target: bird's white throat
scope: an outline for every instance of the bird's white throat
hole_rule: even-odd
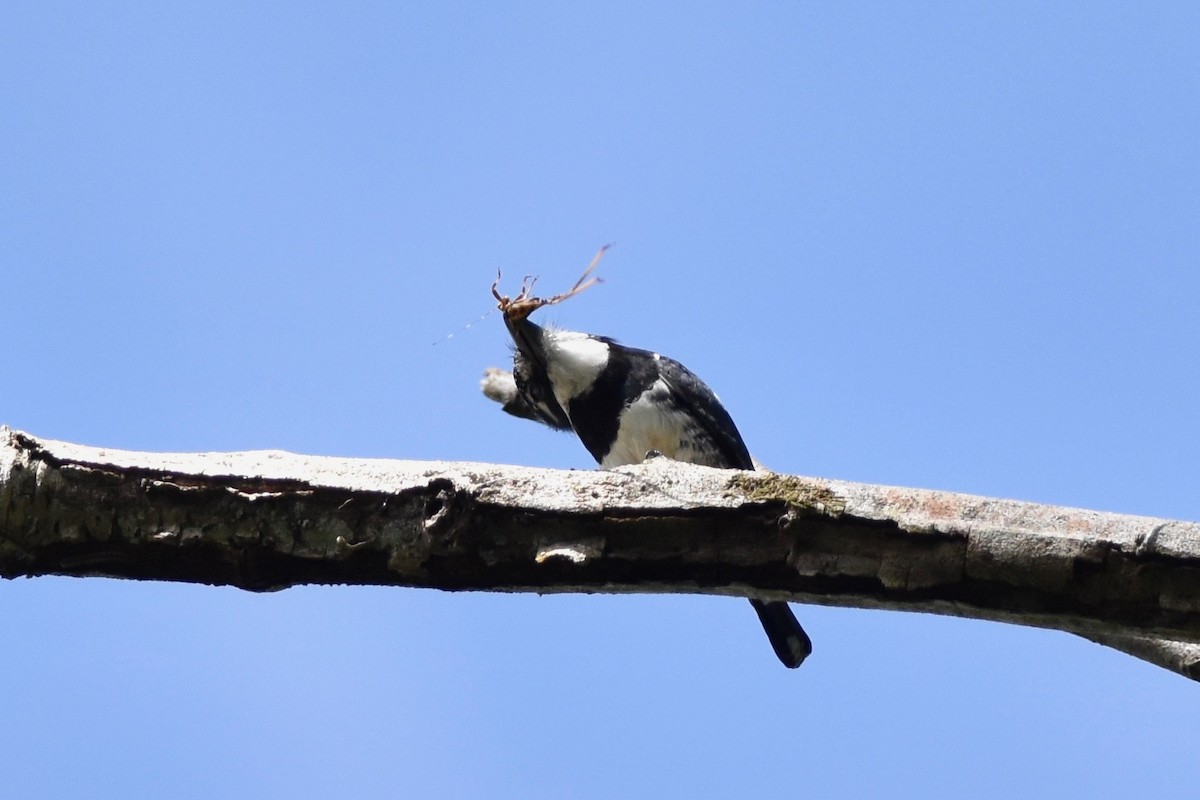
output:
[[[584,333],[561,330],[544,330],[543,342],[547,363],[547,373],[559,404],[566,410],[571,399],[588,390],[607,365],[609,357],[609,348],[607,344]]]

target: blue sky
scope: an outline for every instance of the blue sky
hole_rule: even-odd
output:
[[[600,244],[615,243],[600,269],[606,282],[545,317],[680,358],[719,391],[756,456],[775,470],[1197,520],[1200,268],[1200,7],[1188,3],[637,4],[296,4],[44,2],[0,16],[0,246],[6,362],[0,384],[0,421],[42,436],[112,447],[176,451],[281,448],[309,454],[488,461],[592,469],[577,441],[504,416],[477,392],[482,368],[506,363],[508,345],[488,290],[498,268],[510,287],[531,272],[551,291],[570,286]],[[511,596],[317,586],[258,596],[226,588],[43,578],[0,583],[0,790],[9,797],[620,797],[660,796],[859,797],[1164,796],[1200,781],[1195,749],[1200,694],[1192,682],[1062,633],[924,615],[797,607],[817,650],[799,672],[779,668],[745,602],[709,597]]]

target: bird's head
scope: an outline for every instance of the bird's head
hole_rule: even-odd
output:
[[[539,326],[528,318],[539,308],[561,302],[581,292],[600,280],[590,276],[606,249],[602,248],[573,287],[566,292],[545,298],[532,294],[536,278],[526,277],[517,296],[513,298],[499,293],[499,275],[493,284],[492,291],[516,349],[514,360],[514,375],[519,389],[532,400],[545,401],[540,395],[550,394],[565,407],[573,397],[587,390],[607,362],[609,350],[606,340],[583,333]]]

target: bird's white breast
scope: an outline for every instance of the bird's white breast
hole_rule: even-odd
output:
[[[616,440],[601,462],[602,468],[641,463],[649,451],[656,451],[669,458],[683,462],[712,465],[713,453],[698,440],[693,419],[666,400],[672,389],[660,378],[637,398],[622,414]]]

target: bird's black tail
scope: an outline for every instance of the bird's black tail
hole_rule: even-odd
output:
[[[759,618],[773,648],[780,661],[788,668],[797,668],[812,651],[812,643],[786,602],[778,601],[767,602],[751,599],[751,603]]]

